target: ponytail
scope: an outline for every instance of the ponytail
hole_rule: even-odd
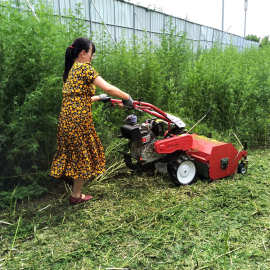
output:
[[[63,80],[65,83],[68,76],[69,71],[71,68],[75,60],[75,59],[72,55],[72,50],[73,48],[71,46],[66,49],[65,58],[65,69],[63,75]]]
[[[82,50],[85,50],[87,53],[91,47],[92,53],[93,55],[95,51],[95,46],[89,39],[85,38],[78,38],[73,42],[71,46],[67,47],[65,55],[65,67],[63,75],[63,81],[66,82],[69,72],[75,61],[75,60],[78,56]]]

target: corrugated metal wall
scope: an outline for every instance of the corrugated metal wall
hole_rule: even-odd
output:
[[[254,46],[258,47],[258,43],[246,40],[242,37],[221,31],[210,27],[197,24],[146,8],[119,0],[46,0],[47,3],[53,6],[55,14],[65,17],[69,17],[71,13],[76,16],[76,7],[80,6],[82,9],[81,19],[85,20],[85,22],[89,30],[89,35],[93,34],[98,37],[104,31],[108,33],[113,42],[118,42],[124,39],[132,44],[134,43],[134,35],[139,39],[147,37],[157,46],[160,42],[160,38],[163,33],[167,31],[170,24],[176,29],[176,33],[180,36],[186,33],[187,38],[193,46],[194,52],[199,47],[205,49],[210,48],[217,42],[223,46],[234,45],[240,49],[247,48]],[[16,5],[26,1],[20,0],[10,0]],[[33,0],[31,2],[34,6],[39,0]]]

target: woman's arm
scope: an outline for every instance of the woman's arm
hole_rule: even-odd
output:
[[[100,88],[109,95],[112,96],[120,98],[126,100],[127,100],[131,97],[128,94],[122,91],[116,87],[112,85],[106,81],[100,76],[99,76],[93,81],[94,85],[95,85]],[[98,96],[93,96],[92,99],[92,101],[98,101]],[[94,97],[94,100],[93,99]]]

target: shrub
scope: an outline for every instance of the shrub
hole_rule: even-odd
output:
[[[239,53],[236,48],[230,47],[223,50],[217,47],[210,50],[201,52],[198,56],[196,60],[190,63],[184,82],[185,86],[182,92],[182,98],[185,110],[185,114],[192,119],[197,119],[211,108],[211,112],[207,118],[207,122],[210,128],[222,132],[229,130],[233,130],[238,134],[241,139],[246,141],[251,145],[256,145],[260,144],[262,135],[264,137],[267,119],[269,119],[270,107],[270,91],[269,78],[270,70],[269,65],[270,51],[266,49],[250,49]]]
[[[46,186],[47,171],[55,148],[55,140],[57,117],[60,108],[61,100],[62,76],[64,53],[66,47],[75,37],[86,34],[84,26],[73,28],[68,24],[60,24],[58,18],[52,16],[52,11],[41,5],[38,14],[39,22],[29,13],[25,11],[23,6],[16,10],[6,3],[0,8],[0,60],[1,79],[0,90],[0,125],[1,129],[0,144],[0,153],[1,174],[0,189],[6,191],[11,190],[17,185],[15,196],[22,198],[23,194],[27,197],[27,190],[32,193],[31,184]],[[40,192],[36,189],[38,195],[45,190],[40,187]],[[73,26],[75,18],[69,21]],[[30,186],[26,190],[25,186]]]
[[[269,46],[239,52],[233,47],[222,49],[217,46],[208,50],[201,50],[194,55],[184,36],[180,38],[176,36],[173,29],[164,33],[159,47],[152,45],[145,39],[135,41],[136,46],[132,47],[123,41],[116,45],[111,43],[106,35],[94,35],[93,39],[97,46],[97,58],[92,63],[105,79],[127,92],[135,99],[140,99],[154,104],[164,110],[179,116],[191,126],[211,108],[211,111],[202,124],[193,131],[207,135],[211,133],[220,138],[224,136],[229,139],[233,131],[243,140],[247,141],[251,145],[266,144],[270,131],[270,51]],[[31,13],[9,7],[0,7],[0,129],[0,159],[1,169],[0,182],[1,196],[6,198],[16,186],[12,197],[21,199],[26,196],[33,196],[36,189],[36,195],[43,193],[49,182],[48,172],[55,149],[57,120],[61,102],[62,75],[65,49],[76,37],[86,36],[87,30],[83,22],[72,17],[61,24],[59,18],[52,15],[52,11],[41,6],[37,11],[40,21],[39,23]],[[93,107],[93,114],[96,128],[105,147],[110,146],[127,112],[119,109],[105,110],[104,105],[96,103]],[[145,118],[141,113],[136,112],[140,118]]]

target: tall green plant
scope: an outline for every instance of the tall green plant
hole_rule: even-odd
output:
[[[231,130],[237,131],[239,135],[243,140],[247,140],[250,144],[257,144],[260,140],[261,135],[266,126],[262,123],[267,120],[269,113],[270,90],[269,85],[270,71],[269,64],[269,50],[251,49],[242,52],[238,52],[236,48],[230,47],[223,50],[217,47],[207,51],[203,51],[194,62],[190,62],[189,69],[184,82],[185,86],[184,90],[182,91],[185,110],[186,115],[193,119],[197,119],[211,108],[211,113],[208,115],[207,122],[210,127],[221,132]]]
[[[0,33],[1,37],[0,66],[1,73],[0,96],[1,100],[0,123],[1,129],[0,144],[1,156],[0,160],[1,164],[0,188],[4,190],[11,189],[19,184],[17,190],[19,195],[21,185],[33,185],[37,186],[44,181],[55,147],[55,143],[57,116],[60,108],[61,100],[62,74],[65,48],[77,36],[85,35],[85,26],[76,20],[76,29],[71,27],[75,21],[73,17],[65,24],[61,24],[58,18],[53,16],[53,12],[47,7],[40,6],[37,10],[39,21],[30,13],[21,10],[28,10],[20,5],[20,10],[6,5],[0,9]],[[37,187],[36,191],[37,195],[45,189]]]
[[[193,54],[184,34],[181,38],[170,25],[162,35],[160,47],[153,45],[147,38],[139,39],[135,36],[132,44],[125,41],[114,44],[106,33],[93,33],[92,38],[96,46],[97,52],[93,64],[103,78],[130,94],[135,99],[150,102],[164,110],[179,116],[191,126],[211,108],[211,112],[201,125],[197,127],[196,132],[219,134],[236,132],[240,139],[248,141],[252,145],[261,144],[267,141],[270,124],[270,55],[269,46],[241,51],[231,47],[223,49],[217,46],[208,50],[200,50],[197,54]],[[1,196],[7,198],[11,190],[16,187],[14,199],[43,192],[48,180],[48,171],[55,148],[56,139],[57,119],[61,103],[62,74],[64,65],[64,55],[66,47],[78,36],[87,36],[87,30],[82,20],[77,20],[73,17],[63,23],[58,17],[52,16],[52,11],[42,6],[36,10],[40,22],[30,13],[6,6],[0,8],[0,167],[0,182]],[[105,147],[110,146],[112,138],[116,137],[126,115],[134,112],[114,108],[106,111],[103,104],[95,103],[93,107],[95,126]],[[144,116],[137,112],[139,119]]]

